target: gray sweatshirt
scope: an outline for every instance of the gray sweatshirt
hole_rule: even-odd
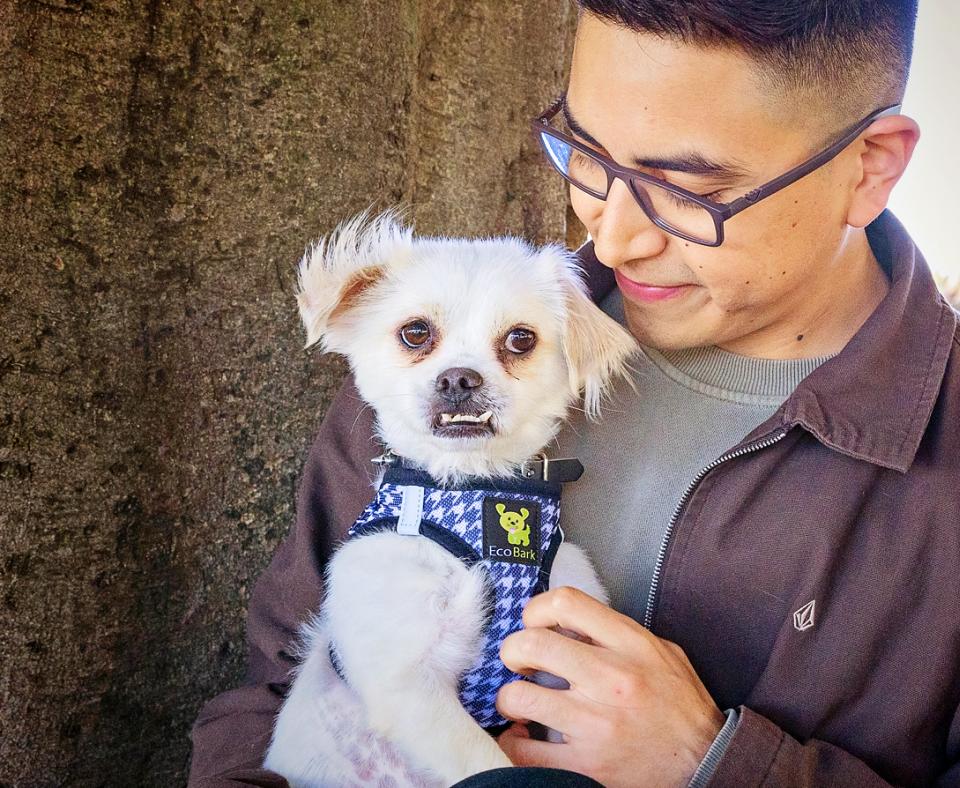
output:
[[[699,472],[772,415],[803,378],[829,357],[793,360],[755,359],[711,347],[662,352],[645,347],[643,356],[637,360],[631,386],[621,381],[596,424],[575,417],[558,437],[553,456],[577,456],[586,467],[582,481],[564,486],[561,523],[566,539],[582,548],[589,555],[610,597],[612,607],[642,623],[657,557],[672,515],[684,493]],[[736,710],[727,710],[727,721],[690,785],[695,788],[705,784],[729,741],[737,722]],[[619,290],[614,290],[601,307],[623,324],[623,310]]]

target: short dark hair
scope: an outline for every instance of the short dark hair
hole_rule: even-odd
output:
[[[755,61],[770,88],[785,91],[814,91],[830,97],[840,114],[849,114],[850,122],[882,105],[901,102],[911,59],[918,0],[574,0],[580,10],[641,33],[648,33],[700,46],[738,48]]]

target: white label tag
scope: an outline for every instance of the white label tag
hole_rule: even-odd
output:
[[[417,486],[401,486],[402,502],[397,527],[397,533],[405,535],[419,535],[419,528],[423,512],[424,488]]]

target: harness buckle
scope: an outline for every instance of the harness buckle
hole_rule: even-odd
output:
[[[530,459],[524,462],[520,467],[521,477],[528,479],[535,478],[539,472],[541,479],[548,480],[548,472],[549,460],[545,454],[540,453],[535,455]]]
[[[538,478],[543,481],[554,482],[569,482],[578,480],[583,472],[583,465],[575,458],[550,459],[544,454],[539,452],[520,466],[520,475],[526,479]]]

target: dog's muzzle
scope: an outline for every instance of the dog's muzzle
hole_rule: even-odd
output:
[[[436,399],[434,408],[435,412],[432,427],[434,433],[448,437],[464,438],[489,436],[495,433],[492,418],[492,411],[486,408],[481,396],[484,380],[480,373],[475,370],[464,367],[454,367],[443,371],[437,376],[435,385]]]

